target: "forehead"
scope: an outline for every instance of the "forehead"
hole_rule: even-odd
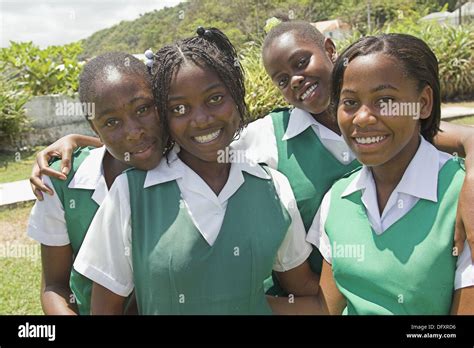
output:
[[[367,86],[369,88],[375,85],[386,84],[391,84],[402,85],[413,82],[409,79],[402,67],[401,62],[394,58],[380,52],[371,54],[357,57],[348,64],[345,70],[344,75],[343,86],[346,88]]]
[[[192,62],[187,61],[177,69],[172,78],[170,88],[170,93],[178,92],[188,88],[191,88],[196,91],[208,86],[209,84],[220,83],[225,84],[220,78],[216,71],[204,65],[199,65]]]
[[[296,31],[290,31],[284,33],[273,39],[273,40],[263,53],[263,58],[265,66],[272,66],[286,63],[291,56],[298,50],[302,50],[310,52],[313,54],[324,54],[323,49],[316,41],[304,37]]]

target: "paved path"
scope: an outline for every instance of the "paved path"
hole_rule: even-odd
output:
[[[23,180],[10,183],[0,184],[0,206],[2,206],[35,199],[30,187],[29,180]],[[442,108],[442,118],[445,119],[462,117],[467,116],[474,115],[474,108],[470,107],[460,107],[452,106]]]
[[[9,183],[0,184],[0,206],[7,205],[19,202],[33,200],[36,198],[32,192],[31,187],[28,180],[22,180],[18,181]]]

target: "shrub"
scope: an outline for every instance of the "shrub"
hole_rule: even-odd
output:
[[[425,41],[435,53],[438,59],[441,88],[441,96],[443,100],[474,99],[474,76],[472,72],[474,68],[474,24],[459,26],[442,25],[434,22],[425,22],[417,21],[412,18],[407,18],[402,20],[390,23],[380,30],[372,31],[369,35],[374,35],[382,33],[403,33],[415,36]],[[337,47],[340,52],[351,43],[362,37],[361,32],[355,31],[351,36],[336,43]]]
[[[264,68],[261,55],[261,43],[249,42],[245,46],[242,52],[240,60],[245,71],[245,81],[247,94],[246,97],[246,101],[250,111],[251,119],[259,118],[264,116],[274,109],[281,106],[286,106],[287,104],[282,95],[273,84],[271,80],[268,76]]]

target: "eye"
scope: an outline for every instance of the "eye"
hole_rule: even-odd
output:
[[[144,106],[139,107],[137,111],[137,114],[140,115],[146,112],[147,110],[148,112],[149,107],[148,105],[144,105]]]
[[[182,104],[169,108],[171,109],[171,113],[178,116],[180,115],[184,115],[186,112],[186,107]]]
[[[278,86],[279,88],[283,88],[287,85],[288,79],[287,77],[284,77],[278,80]]]
[[[354,100],[348,99],[344,99],[343,101],[342,99],[342,104],[346,107],[353,107],[355,106],[357,102]]]
[[[297,68],[301,68],[307,63],[307,59],[304,57],[305,58],[301,58],[298,63],[297,66]]]
[[[209,100],[210,103],[213,104],[217,104],[222,101],[223,97],[222,95],[214,95],[216,96],[212,96]]]
[[[106,120],[105,125],[107,127],[112,127],[116,126],[119,122],[117,119],[111,118]]]

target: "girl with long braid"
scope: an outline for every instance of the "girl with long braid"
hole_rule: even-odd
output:
[[[247,113],[243,73],[234,48],[223,33],[213,28],[206,30],[199,28],[197,37],[185,39],[161,49],[154,55],[153,90],[163,125],[171,137],[165,157],[156,168],[148,171],[130,170],[118,177],[92,223],[74,266],[76,270],[94,281],[92,296],[92,314],[121,314],[124,300],[134,289],[140,314],[272,314],[265,295],[264,282],[272,271],[276,271],[287,291],[295,295],[309,293],[318,283],[318,278],[311,272],[307,259],[313,248],[305,241],[305,231],[288,179],[275,170],[247,162],[222,162],[218,154],[229,146],[242,127],[242,121]]]

